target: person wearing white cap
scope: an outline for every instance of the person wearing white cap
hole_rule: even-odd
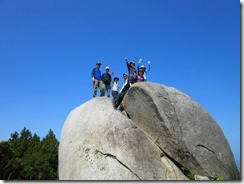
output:
[[[148,61],[148,69],[145,69],[147,68],[143,65],[141,65],[142,59],[139,59],[139,61],[137,67],[138,72],[139,70],[143,70],[144,74],[143,74],[145,82],[146,81],[147,81],[146,75],[150,70],[150,61]]]
[[[111,88],[111,84],[112,78],[110,73],[109,75],[109,70],[110,70],[108,66],[105,68],[105,73],[102,74],[102,80],[105,87],[105,97],[106,95],[109,99],[110,97]],[[112,74],[113,76],[113,73]]]

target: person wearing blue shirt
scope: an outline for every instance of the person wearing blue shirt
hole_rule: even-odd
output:
[[[150,61],[148,61],[148,69],[145,69],[147,68],[143,65],[141,65],[142,59],[139,59],[139,61],[137,67],[138,72],[140,69],[144,71],[143,77],[144,75],[144,81],[147,81],[146,75],[150,70]]]
[[[92,69],[91,76],[92,74],[93,90],[93,97],[96,97],[97,95],[97,89],[99,86],[100,92],[100,96],[104,96],[105,92],[104,89],[104,85],[102,81],[102,77],[100,69],[101,65],[101,62],[97,62],[96,65],[96,67]]]

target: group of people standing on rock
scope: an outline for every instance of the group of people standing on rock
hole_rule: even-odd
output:
[[[120,104],[123,99],[124,96],[133,83],[147,81],[146,75],[150,70],[150,61],[148,61],[148,70],[144,65],[140,64],[142,63],[142,59],[139,60],[137,67],[137,70],[135,67],[135,63],[132,61],[129,62],[127,58],[125,58],[126,64],[128,70],[128,74],[123,72],[123,76],[124,82],[122,87],[119,92],[119,78],[115,76],[112,80],[113,75],[113,71],[110,75],[109,70],[111,69],[108,67],[105,68],[105,73],[102,74],[100,70],[101,64],[101,62],[97,62],[95,68],[93,68],[91,73],[93,85],[93,97],[96,97],[98,88],[100,89],[100,96],[106,96],[110,99],[111,88],[112,90],[112,94],[115,108],[117,108]],[[111,86],[112,83],[112,88]]]

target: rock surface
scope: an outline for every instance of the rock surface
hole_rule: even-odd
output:
[[[76,108],[69,114],[63,126],[61,136],[59,148],[59,179],[62,180],[189,180],[179,169],[182,166],[186,167],[193,173],[203,176],[210,176],[213,172],[224,177],[227,180],[234,180],[238,178],[238,171],[234,161],[234,158],[229,146],[221,130],[212,118],[196,102],[186,95],[176,89],[153,83],[145,82],[134,84],[130,89],[126,95],[122,103],[125,109],[123,113],[113,108],[112,100],[106,97],[96,97]]]
[[[97,97],[73,110],[68,117],[63,127],[62,132],[59,149],[59,179],[62,180],[167,180],[171,179],[178,180],[183,180],[187,179],[181,172],[163,153],[140,129],[134,127],[131,120],[126,117],[119,111],[113,109],[111,100],[106,97]]]
[[[225,180],[232,180],[238,178],[238,171],[235,163],[233,154],[227,141],[223,133],[220,128],[210,115],[196,102],[188,96],[177,89],[154,83],[147,82],[134,84],[126,95],[122,103],[128,115],[142,131],[146,133],[149,138],[164,151],[166,155],[177,163],[186,167],[193,173],[208,176],[214,173],[224,177]]]

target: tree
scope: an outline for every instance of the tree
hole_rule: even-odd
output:
[[[18,132],[11,133],[11,138],[7,141],[0,142],[0,164],[1,170],[0,179],[9,180],[17,179],[18,180],[53,180],[58,179],[58,142],[52,130],[48,130],[50,131],[42,141],[36,134],[32,135],[30,131],[24,127],[19,136]]]
[[[8,179],[9,174],[11,173],[13,168],[12,161],[12,153],[10,149],[9,145],[7,141],[3,141],[1,142],[0,143],[0,178],[3,179]]]
[[[45,179],[58,179],[58,147],[59,143],[56,138],[52,130],[49,130],[49,132],[46,136],[42,141],[41,145],[42,159],[42,172],[40,172],[44,175],[42,177]]]

